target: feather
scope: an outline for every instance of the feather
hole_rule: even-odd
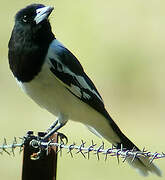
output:
[[[49,66],[51,71],[64,85],[68,90],[70,92],[75,96],[92,107],[97,111],[104,115],[105,116],[107,116],[104,105],[104,103],[94,84],[93,83],[86,74],[83,69],[81,65],[75,56],[67,49],[56,39],[51,43],[48,54],[49,54]]]

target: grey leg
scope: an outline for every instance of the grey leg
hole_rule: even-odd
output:
[[[58,119],[52,124],[48,130],[48,132],[43,138],[43,140],[48,140],[48,138],[50,138],[54,133],[65,125],[68,120],[68,116],[66,116],[63,114],[59,113]]]
[[[47,132],[50,132],[58,123],[58,118],[47,130]]]
[[[58,123],[60,124],[56,126],[47,133],[43,138],[43,140],[47,140],[49,138],[58,130],[63,127],[66,123],[67,122],[63,123]]]

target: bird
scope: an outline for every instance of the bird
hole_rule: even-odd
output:
[[[55,7],[47,6],[40,4],[30,4],[17,12],[15,16],[15,22],[8,45],[8,54],[9,66],[12,73],[18,84],[27,95],[34,100],[37,104],[51,113],[58,119],[50,126],[46,134],[43,138],[43,141],[47,139],[58,130],[61,128],[70,120],[79,122],[83,124],[93,133],[101,138],[105,138],[107,140],[117,148],[125,148],[128,150],[135,150],[140,151],[138,147],[131,142],[123,133],[107,111],[102,98],[92,81],[85,72],[83,67],[73,53],[66,48],[56,37],[52,31],[49,17]],[[148,157],[136,157],[134,161],[129,157],[125,160],[141,174],[141,175],[146,176],[151,173],[161,176],[161,171],[153,162],[151,165]]]

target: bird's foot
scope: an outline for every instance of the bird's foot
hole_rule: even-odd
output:
[[[46,141],[45,136],[48,134],[44,132],[40,132],[39,131],[38,136],[33,135],[33,132],[28,132],[26,136],[25,143],[25,144],[29,144],[29,145],[34,148],[32,149],[34,150],[31,156],[30,156],[32,160],[37,160],[49,154],[49,147],[51,147],[51,141],[52,143],[54,142],[58,143],[59,140],[59,143],[64,145],[68,143],[68,139],[67,136],[62,133],[58,132],[56,132],[56,136],[54,136],[54,133],[50,138],[49,137]],[[45,142],[48,142],[47,146],[42,144],[43,141],[44,143],[45,144]]]
[[[52,138],[50,137],[67,123],[66,122],[62,123],[63,122],[59,122],[57,121],[59,120],[55,121],[47,131],[47,133],[43,138],[42,137],[43,141],[47,141],[50,139],[48,138]],[[65,136],[61,136],[63,137],[67,137]],[[63,139],[64,139],[64,138],[61,138]],[[66,139],[68,138],[65,138]]]
[[[62,133],[57,132],[59,133],[57,134],[60,140],[60,143],[65,144],[67,144],[68,143],[68,139],[66,135]],[[64,141],[65,139],[65,143]]]

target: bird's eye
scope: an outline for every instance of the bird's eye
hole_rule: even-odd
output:
[[[22,19],[23,22],[26,23],[27,23],[28,19],[26,15],[24,15]]]

